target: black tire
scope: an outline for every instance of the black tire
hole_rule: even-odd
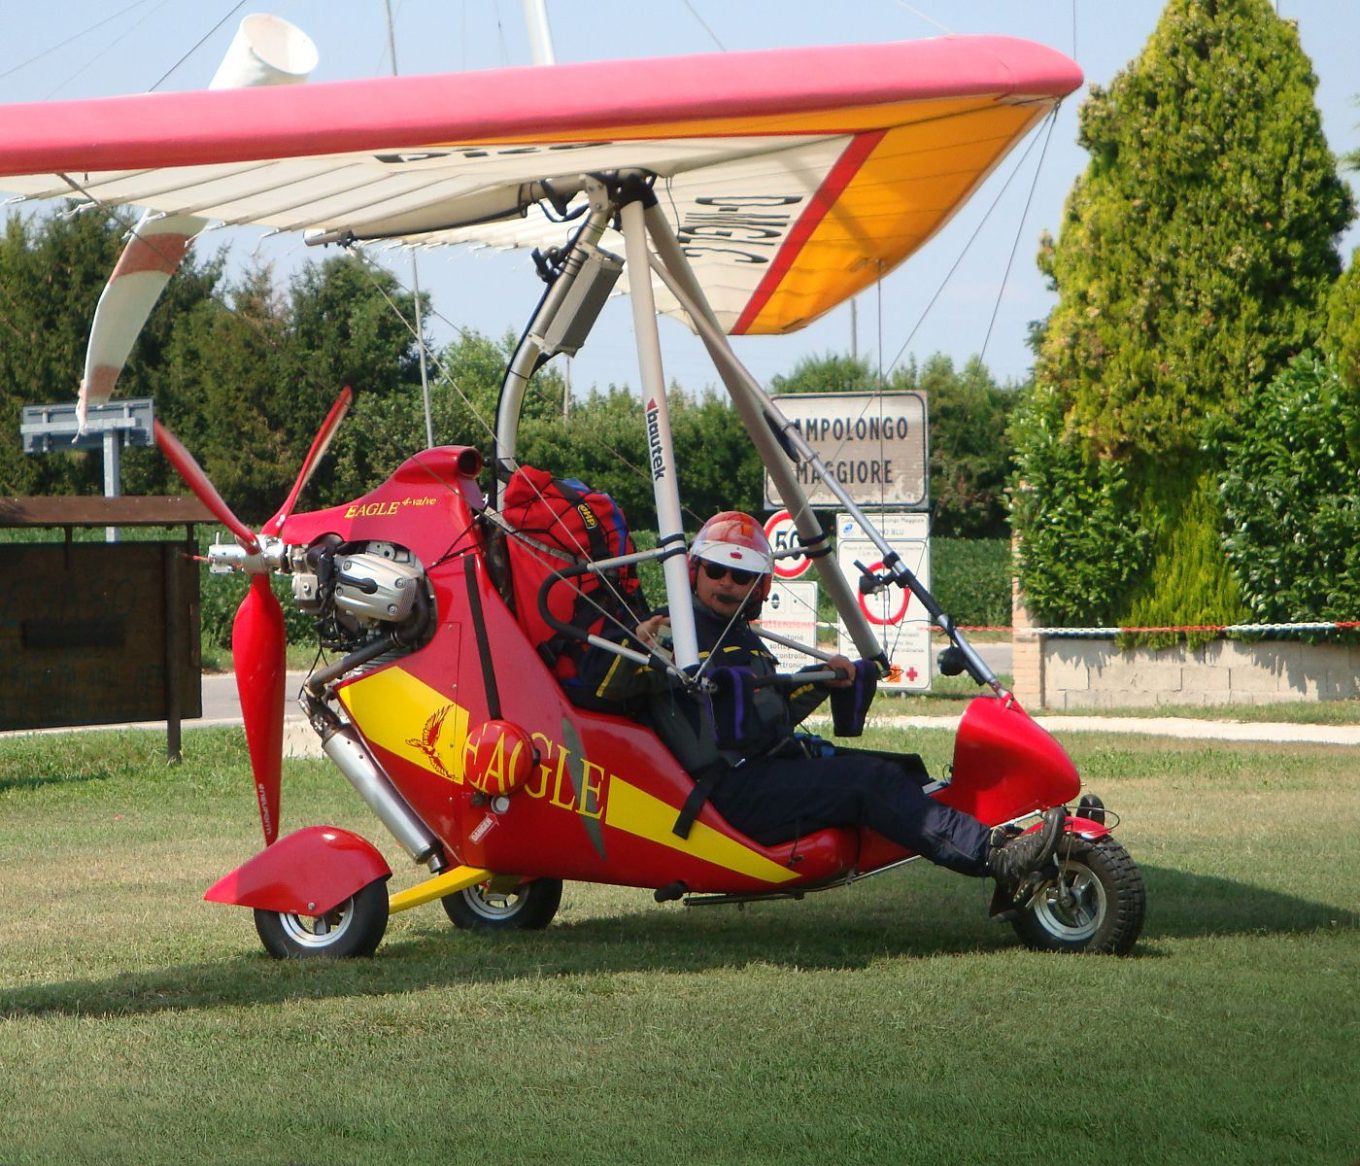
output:
[[[282,913],[256,909],[254,913],[256,928],[264,947],[276,959],[321,959],[354,958],[371,956],[383,938],[389,915],[389,901],[385,877],[368,884],[325,915],[313,916]]]
[[[1092,841],[1070,833],[1060,838],[1055,856],[1059,870],[1058,876],[1041,885],[1012,924],[1021,941],[1033,950],[1124,955],[1131,951],[1142,930],[1147,899],[1140,870],[1120,843],[1108,834]]]
[[[509,890],[497,890],[493,884],[481,884],[443,897],[441,901],[451,921],[459,928],[473,930],[533,930],[547,927],[560,906],[563,885],[561,880],[542,878],[520,884]]]

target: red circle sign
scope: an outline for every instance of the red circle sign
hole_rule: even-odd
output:
[[[898,624],[904,617],[908,608],[911,594],[907,588],[899,588],[900,602],[895,612],[885,617],[870,610],[868,601],[871,597],[862,593],[858,596],[859,606],[870,623],[879,626],[892,626]],[[880,560],[868,566],[869,573],[875,573],[883,567],[884,563]]]
[[[764,533],[776,555],[798,545],[796,524],[787,510],[780,510],[770,517],[764,525]],[[810,567],[810,561],[806,556],[799,555],[776,559],[773,566],[773,574],[780,579],[791,580],[802,576]]]

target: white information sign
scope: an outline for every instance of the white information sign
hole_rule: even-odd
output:
[[[904,392],[791,394],[773,398],[780,411],[794,424],[810,447],[821,459],[832,477],[845,489],[854,505],[924,510],[928,505],[927,401],[924,392]],[[806,464],[798,464],[797,475],[813,507],[834,508],[841,503]],[[772,508],[783,504],[774,497],[773,484],[767,474],[765,482],[766,504]]]
[[[815,580],[791,581],[774,578],[771,593],[763,606],[760,627],[788,639],[812,646],[817,645],[817,617],[818,585]],[[780,672],[792,672],[817,663],[816,659],[803,652],[766,640],[766,645],[778,659]]]
[[[880,690],[921,692],[929,690],[932,676],[930,618],[910,591],[893,585],[872,595],[860,595],[859,604],[890,660],[891,673],[879,683]],[[925,514],[892,512],[876,515],[873,519],[879,531],[897,552],[904,564],[929,589],[929,518]],[[855,588],[862,573],[857,562],[872,572],[882,567],[882,554],[855,518],[845,513],[837,514],[836,549],[838,565]],[[838,621],[839,651],[852,658],[858,654],[843,622]]]

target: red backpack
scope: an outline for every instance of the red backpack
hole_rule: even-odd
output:
[[[589,645],[578,637],[564,633],[543,618],[538,597],[545,580],[556,573],[580,564],[632,554],[636,551],[622,510],[610,496],[574,479],[556,480],[548,472],[523,465],[512,474],[502,493],[501,515],[510,528],[505,541],[509,564],[511,600],[519,623],[574,703],[589,706],[591,699],[577,680],[579,663]],[[609,636],[621,628],[632,630],[648,610],[634,566],[628,565],[597,573],[580,573],[554,583],[546,595],[553,618],[592,634]]]

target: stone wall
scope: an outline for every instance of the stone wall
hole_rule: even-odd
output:
[[[1183,645],[1164,649],[1119,651],[1112,639],[1035,637],[1041,682],[1037,707],[1058,710],[1077,708],[1176,705],[1243,705],[1305,700],[1335,700],[1360,697],[1360,648],[1341,645],[1219,640],[1194,648]]]
[[[1193,649],[1185,644],[1170,648],[1118,651],[1113,638],[1046,636],[1036,632],[1017,590],[1013,592],[1013,690],[1020,703],[1031,710],[1186,705],[1262,704],[1306,700],[1336,700],[1360,697],[1360,646],[1324,643],[1315,645],[1289,641],[1251,642],[1221,639]]]

